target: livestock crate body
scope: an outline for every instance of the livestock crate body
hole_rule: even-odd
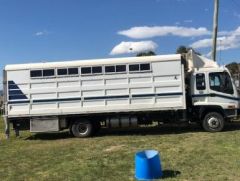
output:
[[[184,75],[184,69],[180,55],[166,55],[162,56],[137,57],[89,60],[39,63],[12,65],[7,65],[4,70],[5,114],[8,118],[14,118],[42,116],[76,115],[98,113],[151,111],[166,110],[181,110],[186,109]]]

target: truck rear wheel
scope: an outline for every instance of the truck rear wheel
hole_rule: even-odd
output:
[[[86,120],[87,121],[76,121],[72,124],[71,128],[72,134],[76,137],[82,138],[91,136],[93,133],[93,126],[91,122]]]
[[[218,132],[223,130],[224,126],[224,119],[222,115],[216,112],[209,112],[211,113],[207,113],[204,118],[202,122],[202,127],[203,127],[205,131],[212,132]]]

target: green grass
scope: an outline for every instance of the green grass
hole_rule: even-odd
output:
[[[20,132],[21,138],[14,138],[13,131],[10,140],[5,140],[3,132],[3,123],[1,120],[0,127],[0,179],[3,180],[102,180],[120,181],[125,180],[134,180],[134,156],[137,151],[148,149],[154,149],[160,151],[164,176],[164,180],[239,180],[240,176],[240,124],[235,124],[227,127],[225,132],[210,134],[212,133],[202,132],[197,126],[177,126],[157,128],[145,128],[130,130],[102,130],[96,137],[85,139],[71,138],[66,132],[55,134],[32,134],[28,132]]]

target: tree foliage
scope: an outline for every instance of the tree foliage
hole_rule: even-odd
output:
[[[232,75],[239,74],[240,72],[240,64],[235,62],[233,62],[225,66],[228,68]]]
[[[188,48],[185,46],[182,45],[178,47],[176,51],[177,54],[187,53],[189,49],[190,48]]]
[[[136,55],[137,57],[146,56],[155,56],[156,54],[156,53],[152,51],[147,51],[149,52],[141,52]]]

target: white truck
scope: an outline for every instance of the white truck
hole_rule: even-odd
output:
[[[174,120],[183,121],[199,122],[206,131],[215,132],[223,130],[225,121],[230,121],[238,116],[239,112],[239,95],[228,70],[224,67],[220,67],[214,62],[196,54],[191,50],[187,54],[183,55],[178,54],[153,56],[87,60],[7,65],[3,71],[4,105],[4,119],[6,127],[6,136],[9,136],[11,123],[17,134],[22,130],[30,129],[31,132],[51,132],[60,131],[64,129],[69,129],[72,134],[77,137],[87,137],[93,135],[102,127],[116,128],[117,127],[132,127],[144,124],[150,124],[154,122],[168,123]]]

